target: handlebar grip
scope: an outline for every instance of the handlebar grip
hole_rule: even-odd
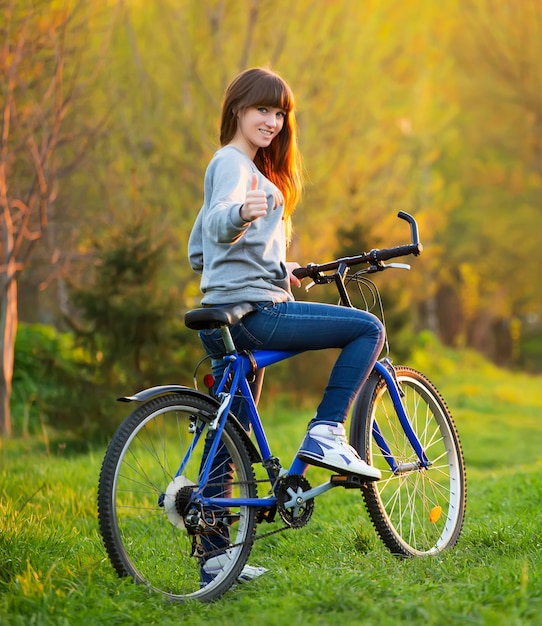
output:
[[[308,268],[304,266],[296,268],[292,271],[292,272],[294,276],[301,280],[309,276]]]
[[[414,243],[393,248],[389,249],[376,250],[375,255],[377,260],[383,261],[402,256],[406,256],[412,254],[415,256],[419,255],[423,249],[422,243]]]

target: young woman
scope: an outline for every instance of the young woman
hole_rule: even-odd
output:
[[[230,330],[238,350],[273,349],[297,351],[336,348],[342,349],[331,373],[325,392],[298,452],[303,461],[343,474],[357,474],[372,480],[380,478],[380,472],[366,463],[347,442],[344,424],[351,403],[371,370],[384,342],[384,330],[379,320],[370,313],[339,306],[295,301],[290,286],[300,287],[300,282],[292,273],[299,264],[286,261],[286,251],[291,232],[291,217],[301,192],[302,182],[292,90],[280,76],[266,69],[254,68],[240,73],[227,88],[222,107],[220,134],[221,147],[209,162],[204,181],[204,201],[191,232],[188,248],[190,264],[201,275],[202,305],[213,306],[250,301],[256,308]],[[213,556],[201,558],[201,585],[207,585],[221,570],[229,548],[229,517],[226,511],[212,511],[213,532],[201,539],[203,552]],[[206,330],[199,333],[205,349],[212,356],[213,374],[218,382],[224,370],[224,347],[219,330]],[[232,460],[224,453],[214,460],[217,475],[228,475]],[[265,573],[265,569],[246,565],[239,580],[248,580]],[[239,403],[231,408],[246,428],[250,427]],[[253,394],[257,400],[262,378],[260,374]]]
[[[301,192],[301,178],[293,95],[289,86],[278,74],[265,69],[255,68],[244,71],[233,80],[226,91],[222,108],[220,135],[221,148],[214,155],[206,171],[204,182],[204,202],[191,232],[188,249],[191,267],[201,274],[202,304],[212,306],[241,302],[253,302],[256,308],[231,329],[238,350],[273,349],[297,351],[340,348],[341,352],[332,370],[326,389],[298,452],[303,461],[344,474],[357,474],[372,480],[380,478],[380,472],[365,462],[347,442],[344,425],[349,407],[373,367],[384,343],[384,329],[378,318],[367,312],[335,305],[295,301],[290,286],[300,287],[300,281],[291,273],[299,264],[286,261],[286,250],[291,231],[291,217]],[[219,330],[201,331],[200,336],[207,353],[219,357],[213,360],[213,369],[217,380],[225,366],[219,356],[224,350]]]

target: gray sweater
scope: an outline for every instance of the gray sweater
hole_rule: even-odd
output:
[[[208,166],[204,181],[204,203],[198,214],[189,238],[188,253],[191,268],[202,274],[200,288],[203,293],[202,304],[226,304],[246,301],[251,302],[278,302],[293,300],[286,265],[286,242],[282,204],[278,204],[276,199],[282,197],[276,186],[259,172],[250,158],[234,146],[225,146],[216,152]],[[258,188],[266,191],[268,202],[267,215],[250,223],[244,222],[240,216],[239,211],[245,199],[253,173],[257,173],[259,180]]]

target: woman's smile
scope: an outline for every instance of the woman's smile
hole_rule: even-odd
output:
[[[231,143],[243,151],[252,159],[259,148],[264,148],[268,146],[275,137],[279,134],[283,127],[286,114],[285,110],[274,107],[262,106],[257,106],[241,111],[238,115],[238,124],[237,131],[233,140]]]

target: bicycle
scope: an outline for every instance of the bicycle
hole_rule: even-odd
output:
[[[463,455],[457,431],[447,406],[434,385],[420,372],[405,366],[394,366],[387,355],[379,361],[353,404],[350,420],[350,442],[367,461],[381,470],[382,479],[371,482],[355,476],[332,474],[326,482],[312,488],[306,477],[308,466],[296,457],[285,468],[271,451],[250,387],[250,379],[256,370],[294,356],[292,352],[264,350],[238,354],[228,329],[252,310],[252,305],[243,303],[230,306],[196,309],[185,313],[185,324],[193,330],[219,326],[224,341],[227,366],[215,395],[198,389],[174,384],[155,387],[118,399],[142,404],[123,421],[108,446],[100,473],[98,493],[99,528],[110,560],[119,576],[128,576],[173,600],[214,601],[236,583],[248,559],[254,541],[289,528],[301,528],[311,520],[315,499],[334,487],[361,490],[372,525],[387,548],[398,557],[432,555],[456,545],[462,529],[466,503],[466,479]],[[408,265],[383,261],[422,252],[416,219],[402,211],[397,216],[410,223],[412,243],[340,259],[320,265],[310,264],[294,271],[299,278],[310,277],[314,284],[336,284],[342,306],[352,306],[346,286],[352,281],[369,288],[384,314],[377,286],[366,276],[392,267],[409,269]],[[240,396],[249,414],[253,439],[230,411],[235,395]],[[256,536],[258,526],[281,521],[283,525]],[[349,269],[360,265],[369,265],[349,275]]]

